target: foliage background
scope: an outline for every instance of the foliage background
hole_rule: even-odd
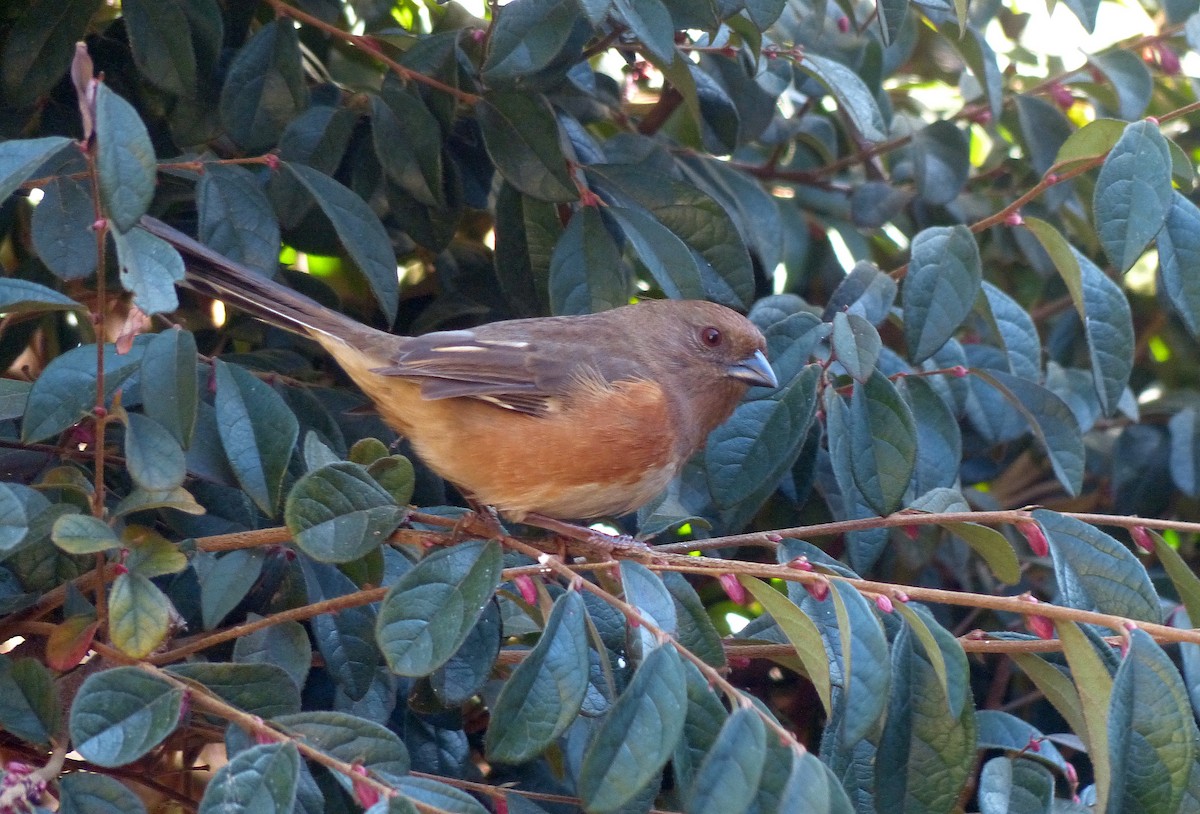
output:
[[[1157,30],[1090,53],[1078,67],[1025,46],[1028,16],[996,2],[763,0],[514,0],[477,17],[454,3],[29,0],[0,10],[0,415],[0,811],[54,804],[62,811],[444,811],[1167,812],[1200,810],[1198,734],[1200,584],[1194,574],[1200,421],[1195,385],[1200,306],[1200,213],[1195,204],[1197,3],[1141,3]],[[564,542],[515,530],[495,541],[362,404],[363,399],[314,347],[175,289],[185,266],[177,247],[138,226],[144,214],[165,220],[221,253],[372,323],[410,334],[506,318],[603,310],[638,296],[704,297],[747,311],[767,334],[780,390],[754,393],[662,498],[619,526],[659,544],[653,557],[558,559]],[[1086,31],[1115,6],[1074,0],[1063,4]]]

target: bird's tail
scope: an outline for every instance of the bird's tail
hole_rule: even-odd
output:
[[[318,334],[342,341],[366,327],[273,280],[262,274],[221,255],[182,232],[152,217],[142,216],[139,226],[176,247],[184,259],[186,270],[184,285],[200,293],[226,302],[271,325],[313,338]]]

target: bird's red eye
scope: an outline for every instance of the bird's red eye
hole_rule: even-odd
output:
[[[719,329],[710,326],[703,328],[700,332],[700,337],[702,341],[706,346],[714,348],[720,345],[723,339],[723,335]]]

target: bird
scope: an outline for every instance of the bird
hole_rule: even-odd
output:
[[[145,215],[140,225],[177,248],[185,258],[185,286],[236,307],[269,324],[314,339],[365,393],[386,423],[409,440],[417,456],[476,504],[491,507],[514,523],[530,518],[578,521],[620,516],[640,508],[661,492],[717,426],[728,419],[750,386],[778,387],[761,331],[748,319],[730,308],[707,301],[651,299],[587,315],[524,318],[487,323],[471,329],[402,336],[367,326],[218,253],[163,222]]]

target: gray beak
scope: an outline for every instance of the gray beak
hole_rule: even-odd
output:
[[[726,368],[727,376],[746,382],[751,385],[774,388],[778,386],[777,379],[765,355],[760,351],[756,351],[753,355],[741,361]]]

